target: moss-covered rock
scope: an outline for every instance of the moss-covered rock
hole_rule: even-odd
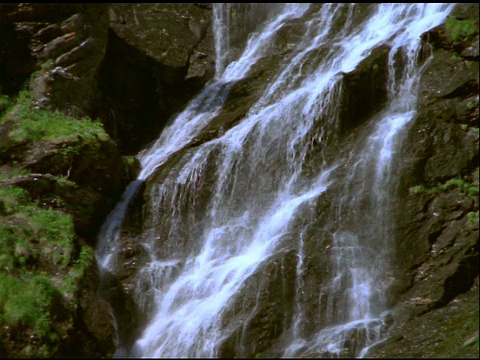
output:
[[[18,97],[10,99],[10,106],[0,120],[2,135],[0,146],[0,213],[2,245],[0,255],[0,319],[2,330],[2,356],[11,357],[108,356],[115,350],[115,331],[110,304],[98,299],[96,292],[100,282],[93,249],[96,233],[128,182],[134,178],[138,169],[134,162],[122,159],[114,143],[105,132],[101,124],[87,119],[75,119],[57,111],[37,109],[29,92],[22,92]]]

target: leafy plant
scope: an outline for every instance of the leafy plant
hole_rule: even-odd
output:
[[[478,31],[478,19],[472,19],[460,20],[453,18],[448,18],[445,24],[447,33],[453,41],[459,41],[461,38],[470,36],[476,34]]]

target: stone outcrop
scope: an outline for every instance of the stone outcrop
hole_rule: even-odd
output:
[[[95,246],[97,232],[127,183],[136,177],[139,167],[138,161],[120,154],[134,154],[156,137],[171,115],[180,109],[213,75],[214,56],[210,4],[99,4],[1,4],[0,21],[0,69],[1,94],[13,97],[27,86],[32,104],[20,104],[12,109],[9,105],[14,99],[0,101],[0,113],[8,117],[1,123],[0,152],[1,186],[7,189],[25,189],[33,205],[72,217],[76,239],[72,239],[75,250],[70,254],[75,261],[68,268],[52,269],[47,258],[36,260],[41,248],[35,247],[25,253],[31,268],[43,267],[44,274],[60,285],[73,276],[76,287],[46,313],[55,317],[52,323],[63,342],[59,347],[55,340],[47,341],[32,328],[7,327],[2,333],[2,356],[107,356],[112,354],[117,337],[111,305],[96,296],[99,283],[98,272],[93,257],[82,258],[82,249]],[[53,138],[44,136],[21,139],[12,135],[31,112],[50,109],[75,118],[88,117],[101,120],[114,142],[102,131],[94,135],[73,132],[63,137],[51,130]],[[2,221],[12,225],[18,215],[10,211],[9,203],[1,201],[0,206]],[[81,261],[81,275],[70,275],[77,264]],[[21,267],[12,274],[23,271]]]
[[[31,288],[24,300],[31,307],[20,307],[20,316],[2,325],[2,356],[9,357],[42,356],[110,356],[115,349],[116,332],[110,304],[98,298],[99,274],[93,251],[100,226],[120,196],[125,186],[137,176],[138,164],[120,155],[115,144],[99,125],[87,120],[78,120],[44,110],[34,109],[34,103],[24,99],[8,111],[0,125],[2,136],[0,140],[0,188],[2,195],[0,202],[0,220],[2,224],[2,281],[17,279],[28,283]],[[31,315],[40,304],[47,324],[40,326]],[[1,291],[9,291],[12,299],[22,296],[11,287]],[[41,124],[52,116],[59,123]],[[2,292],[2,308],[9,301]],[[18,137],[24,131],[30,131],[30,137]]]
[[[399,270],[395,291],[398,301],[395,306],[398,326],[393,328],[389,339],[368,354],[375,357],[478,357],[478,248],[479,236],[478,210],[479,164],[478,150],[479,131],[478,5],[462,5],[453,10],[446,22],[423,35],[426,47],[432,54],[432,58],[424,70],[420,82],[418,113],[404,143],[399,173],[401,182],[398,195],[397,214],[397,258]],[[457,27],[460,21],[469,22],[471,31],[460,34]]]
[[[207,4],[107,4],[100,5],[80,4],[2,4],[2,42],[0,49],[3,55],[1,62],[9,70],[0,73],[3,94],[13,94],[24,86],[33,71],[39,72],[30,85],[33,97],[41,108],[53,108],[77,117],[87,116],[102,120],[108,133],[115,141],[124,155],[134,155],[149,142],[156,138],[171,116],[182,108],[186,103],[214,74],[214,55],[211,22],[211,6]]]
[[[0,114],[7,113],[10,119],[0,124],[0,186],[25,189],[33,202],[44,208],[59,210],[73,217],[76,243],[71,265],[80,260],[80,248],[92,248],[99,228],[127,183],[136,177],[139,162],[120,155],[134,154],[157,137],[172,115],[179,111],[214,76],[214,55],[210,4],[0,4],[0,94],[15,95],[27,84],[33,72],[38,71],[29,85],[31,95],[38,108],[52,108],[74,117],[88,116],[100,119],[108,133],[88,139],[81,135],[52,140],[16,140],[10,135],[17,125],[16,112],[0,103]],[[368,357],[478,357],[478,117],[479,111],[478,80],[478,4],[456,6],[446,23],[424,34],[425,52],[421,61],[433,54],[421,77],[418,113],[412,124],[399,157],[398,172],[400,182],[395,212],[396,270],[388,298],[396,316],[387,341],[369,350]],[[273,42],[278,54],[260,60],[245,79],[233,84],[223,109],[203,132],[156,172],[141,189],[143,194],[133,201],[124,229],[125,242],[117,258],[119,266],[110,283],[109,304],[95,295],[99,282],[95,261],[90,257],[76,283],[75,301],[68,295],[55,295],[49,310],[55,315],[53,325],[61,346],[47,354],[55,356],[111,356],[118,336],[127,345],[137,336],[142,318],[132,314],[143,308],[132,297],[135,276],[146,255],[134,240],[151,215],[142,209],[153,183],[164,178],[200,145],[221,135],[244,117],[250,106],[259,99],[278,62],[284,58],[305,31],[305,20],[292,20]],[[308,331],[317,331],[314,319],[320,317],[323,310],[314,295],[329,271],[329,252],[331,240],[326,234],[320,243],[307,242],[303,278],[296,279],[297,256],[294,248],[288,246],[246,283],[241,291],[245,296],[229,310],[225,330],[230,333],[219,352],[224,357],[257,354],[279,356],[282,330],[292,324],[295,281],[304,281],[305,292],[302,296]],[[380,109],[386,100],[387,47],[376,48],[354,71],[342,75],[346,95],[342,100],[339,122],[343,137],[325,141],[342,141],[321,156],[333,157],[338,149],[361,132],[366,121]],[[2,333],[2,357],[20,357],[38,355],[46,340],[24,325],[3,328]],[[31,270],[42,265],[58,283],[68,270],[54,275],[55,266],[49,258],[26,257]],[[343,189],[332,186],[315,209],[306,210],[305,217],[323,213],[328,209],[330,196]],[[258,290],[261,307],[241,330],[230,330],[256,305],[257,297],[251,295]],[[8,213],[6,201],[0,201],[0,215],[6,224],[23,225]],[[325,229],[326,216],[314,224],[304,238],[315,238],[317,229]],[[326,49],[317,49],[309,54],[309,67],[322,57]],[[305,171],[315,168],[318,155],[315,151],[306,162]],[[317,4],[312,6],[306,18],[322,8]],[[245,34],[237,33],[234,38],[241,45]],[[261,272],[270,274],[268,281],[262,281]],[[7,175],[16,171],[26,171],[18,176]],[[11,268],[0,270],[10,275]],[[184,234],[186,240],[196,234]],[[120,333],[113,327],[116,320]]]
[[[110,26],[108,33],[109,39],[105,55],[98,74],[98,85],[103,95],[97,109],[98,115],[106,125],[106,129],[119,145],[123,154],[134,154],[143,149],[147,143],[156,139],[170,117],[184,106],[189,99],[203,87],[214,75],[214,55],[211,16],[211,7],[207,4],[112,4],[109,10]]]
[[[369,354],[373,357],[474,355],[475,334],[479,327],[466,314],[473,312],[478,290],[478,24],[476,33],[453,40],[445,24],[423,35],[425,49],[418,61],[424,61],[433,52],[433,57],[423,71],[417,115],[405,141],[398,166],[400,184],[395,207],[394,231],[398,240],[394,251],[398,260],[387,297],[390,305],[396,312],[395,322],[389,321],[391,337],[384,344],[372,349]],[[329,253],[332,243],[327,233],[329,202],[343,188],[332,185],[314,211],[321,215],[305,236],[306,240],[318,238],[317,229],[323,229],[323,241],[305,243],[304,273],[301,279],[296,278],[297,259],[294,247],[288,247],[265,265],[244,286],[238,304],[233,304],[226,317],[225,334],[229,334],[218,352],[223,357],[264,355],[281,356],[282,330],[292,324],[292,303],[296,281],[302,281],[304,291],[299,299],[306,315],[304,327],[308,333],[318,331],[315,319],[325,317],[326,304],[318,304],[318,288],[328,276],[332,266]],[[233,85],[220,113],[201,133],[160,168],[147,181],[143,197],[147,203],[152,185],[164,182],[169,173],[177,171],[198,146],[219,136],[243,118],[251,105],[257,101],[276,62],[289,53],[291,43],[297,41],[304,28],[304,19],[290,21],[274,42],[278,54],[259,60],[245,78]],[[338,116],[341,138],[327,139],[332,149],[323,152],[322,148],[310,155],[305,167],[315,169],[319,156],[334,157],[365,129],[366,121],[382,109],[387,99],[388,46],[376,48],[353,72],[342,74],[345,95],[341,100],[341,112]],[[121,280],[118,288],[130,289],[145,256],[135,245],[135,236],[146,229],[137,223],[147,224],[151,216],[139,200],[129,216],[137,224],[127,226],[125,232],[130,232],[124,247],[118,269]],[[195,239],[195,234],[181,234],[182,243],[171,244],[166,237],[167,229],[151,232],[162,238],[166,245],[157,251],[177,251],[195,246],[185,239]],[[308,55],[308,65],[313,65],[324,53],[325,49],[317,49]],[[447,342],[448,331],[458,326],[463,327],[452,342]],[[469,10],[460,15],[452,14],[452,19],[463,20],[472,17],[476,12]],[[255,305],[257,310],[253,317],[245,321],[245,317]],[[269,281],[262,281],[260,274],[270,273]],[[199,185],[205,190],[209,181],[206,177]],[[200,204],[198,209],[189,209],[190,213],[203,213]],[[401,54],[397,54],[396,65],[402,65]],[[240,320],[245,322],[243,326],[232,331]],[[439,324],[443,316],[448,316],[449,320]],[[167,218],[169,211],[166,207],[163,212]],[[316,215],[306,212],[305,218]],[[320,8],[312,7],[311,14]],[[259,291],[259,297],[251,296]]]

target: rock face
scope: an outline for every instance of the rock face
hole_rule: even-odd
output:
[[[153,175],[145,185],[143,193],[131,206],[124,230],[125,242],[118,256],[118,271],[112,275],[111,304],[97,298],[98,272],[91,252],[99,228],[127,183],[136,177],[138,162],[120,155],[134,154],[156,138],[171,117],[215,75],[211,4],[0,4],[0,95],[14,96],[28,83],[32,102],[28,109],[56,109],[72,117],[100,118],[108,135],[97,128],[92,137],[74,129],[61,136],[17,139],[14,135],[27,116],[22,114],[20,105],[12,108],[0,103],[0,189],[24,189],[31,203],[45,210],[55,210],[72,217],[74,232],[72,248],[68,248],[68,264],[62,267],[40,249],[43,245],[32,234],[32,248],[11,245],[16,262],[2,262],[1,279],[21,278],[22,270],[34,275],[45,271],[52,282],[66,291],[52,294],[47,310],[52,314],[51,339],[24,323],[6,324],[2,330],[2,357],[43,356],[112,356],[118,336],[127,346],[136,336],[145,308],[132,297],[135,275],[146,255],[134,240],[152,215],[142,208],[154,183],[163,179],[201,144],[217,137],[240,121],[260,95],[278,63],[305,31],[305,21],[292,21],[275,41],[277,55],[260,60],[246,78],[233,85],[223,109],[200,136],[196,138]],[[398,173],[400,184],[395,208],[396,270],[388,298],[396,314],[388,340],[369,350],[370,357],[478,357],[478,125],[479,109],[478,80],[478,5],[458,5],[446,23],[424,34],[425,56],[434,55],[423,71],[417,115],[402,148]],[[232,332],[219,351],[223,357],[266,355],[278,356],[282,330],[291,325],[297,262],[296,249],[288,247],[244,284],[242,303],[233,304],[227,319],[245,321],[244,316],[259,303],[259,309],[241,331]],[[339,120],[341,137],[325,141],[341,144],[361,131],[365,121],[381,108],[386,99],[387,48],[379,47],[353,71],[342,75],[346,91]],[[306,291],[302,296],[308,321],[322,314],[313,294],[329,272],[328,236],[321,243],[307,242],[303,279]],[[3,197],[0,202],[1,226],[31,230]],[[67,276],[78,263],[83,263],[81,275],[74,277],[75,290],[65,287]],[[323,213],[328,206],[329,192],[311,215]],[[327,226],[320,217],[305,238],[314,238],[316,229]],[[304,166],[307,172],[316,167],[313,153]],[[312,63],[322,55],[322,48],[311,52]],[[82,262],[82,249],[90,249],[90,255]],[[333,157],[337,148],[333,148],[321,156]],[[234,37],[240,44],[246,35],[238,33]],[[313,332],[316,325],[312,320],[305,328]],[[19,234],[11,230],[7,235],[13,240]],[[186,241],[176,247],[195,246]],[[199,213],[206,210],[200,206],[192,211]],[[187,240],[196,234],[180,234]],[[271,274],[266,282],[260,273]],[[208,188],[208,179],[198,186]],[[57,346],[45,351],[44,344]],[[309,11],[320,11],[319,3]],[[165,228],[157,236],[167,236]],[[259,297],[251,295],[260,288]]]
[[[214,55],[211,22],[211,6],[202,4],[133,4],[99,5],[67,4],[60,6],[56,4],[2,4],[2,62],[8,70],[0,74],[4,94],[12,94],[20,89],[33,71],[40,71],[31,84],[32,95],[42,108],[52,107],[77,117],[88,115],[93,119],[100,119],[105,125],[106,130],[119,146],[122,154],[134,155],[149,142],[155,139],[172,114],[178,111],[214,75]],[[16,65],[21,57],[22,68]]]
[[[157,138],[160,132],[172,114],[180,110],[186,103],[214,74],[214,58],[213,39],[211,25],[211,7],[204,4],[112,4],[109,10],[110,25],[106,55],[100,67],[98,78],[98,85],[103,95],[102,102],[98,107],[99,115],[103,120],[109,133],[120,146],[122,153],[134,154],[141,150],[147,143]]]
[[[385,357],[478,356],[478,225],[478,36],[478,4],[466,10],[463,5],[457,7],[446,23],[423,35],[424,49],[420,62],[433,55],[424,69],[420,84],[418,109],[400,154],[397,175],[400,183],[395,201],[393,221],[390,231],[395,234],[395,267],[387,297],[395,316],[388,324],[389,339],[369,351],[368,356]],[[316,331],[317,322],[309,320],[326,317],[327,304],[318,304],[318,289],[329,275],[332,266],[329,252],[332,242],[326,234],[321,241],[315,242],[318,229],[329,229],[328,202],[344,189],[333,184],[317,208],[310,211],[322,215],[305,235],[305,254],[302,279],[296,277],[297,249],[288,246],[247,281],[237,303],[233,303],[226,316],[225,332],[230,334],[218,351],[221,357],[268,356],[281,356],[282,330],[293,323],[293,301],[302,301],[307,333]],[[146,181],[143,201],[139,201],[130,216],[137,224],[128,226],[124,252],[133,255],[123,266],[120,260],[118,269],[123,285],[118,286],[131,289],[145,255],[134,246],[136,237],[143,231],[149,231],[165,244],[156,251],[162,254],[182,253],[195,247],[196,234],[187,233],[180,228],[168,229],[169,199],[164,200],[165,207],[157,211],[164,215],[153,225],[148,204],[150,191],[155,184],[164,184],[172,174],[176,174],[198,146],[219,136],[243,118],[251,105],[259,96],[276,63],[289,51],[289,44],[305,30],[301,22],[292,21],[274,42],[278,53],[268,58],[261,59],[245,78],[234,85],[221,112],[200,135],[174,156]],[[387,61],[388,47],[376,48],[353,72],[342,74],[345,97],[341,99],[342,111],[339,115],[340,137],[325,140],[333,147],[321,155],[331,159],[368,126],[365,122],[379,111],[387,98]],[[196,198],[196,207],[188,209],[188,215],[195,219],[206,210],[202,206],[212,194],[208,191],[210,179],[206,175],[195,185],[197,192],[183,189],[188,197],[201,194],[207,198]],[[319,154],[315,153],[307,161],[305,169],[316,169]],[[292,291],[300,280],[303,284],[304,293],[296,300]],[[323,54],[318,48],[310,54],[312,63]],[[229,324],[243,322],[241,329],[230,332]],[[176,234],[173,241],[167,237],[169,233]],[[254,316],[245,319],[254,307]],[[399,67],[403,63],[400,56],[396,61]],[[208,163],[217,161],[214,153]],[[469,20],[472,31],[466,29]],[[166,225],[158,229],[158,222]],[[315,216],[306,212],[305,217]],[[319,356],[313,353],[304,356]]]
[[[370,351],[369,356],[378,357],[478,357],[478,243],[479,239],[478,206],[479,166],[478,162],[479,120],[478,5],[468,5],[455,8],[446,23],[424,34],[426,50],[431,51],[433,57],[424,70],[421,80],[418,115],[405,141],[399,173],[401,184],[398,195],[397,214],[397,256],[399,270],[395,292],[398,299],[395,308],[398,314],[398,326],[393,329],[390,339]],[[470,24],[472,32],[460,34],[458,26]]]
[[[96,296],[99,280],[93,250],[99,228],[126,185],[137,176],[139,167],[138,160],[120,155],[135,153],[156,137],[171,115],[180,109],[213,74],[213,41],[210,27],[211,7],[207,5],[190,5],[148,4],[127,6],[103,4],[1,4],[0,21],[0,113],[2,117],[0,143],[0,188],[2,195],[0,206],[3,248],[1,255],[1,276],[6,288],[1,289],[2,323],[2,356],[11,357],[39,356],[110,356],[115,348],[116,333],[111,305]],[[37,244],[37,236],[51,237],[49,228],[18,219],[34,215],[41,220],[43,215],[66,222],[64,243]],[[10,308],[20,295],[10,283],[31,288],[30,294],[52,288],[39,300],[40,294],[32,295],[17,312],[3,317],[3,307]],[[165,34],[161,52],[150,51],[152,43],[166,27],[170,35]],[[86,120],[74,120],[85,116],[101,120],[110,138],[99,125]],[[41,307],[45,313],[36,320],[32,313]],[[51,252],[61,252],[61,266]],[[164,14],[165,27],[158,22],[158,14]],[[14,240],[26,234],[25,243]],[[50,322],[49,326],[41,325],[41,321]],[[31,230],[37,234],[29,239]]]

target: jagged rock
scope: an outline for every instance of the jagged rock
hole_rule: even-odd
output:
[[[109,40],[105,57],[98,75],[98,84],[103,93],[103,98],[97,102],[95,113],[102,118],[108,132],[121,148],[122,154],[134,154],[156,138],[171,116],[186,104],[214,74],[214,53],[211,23],[211,9],[189,4],[114,4],[109,11],[110,21]]]
[[[385,45],[373,50],[371,54],[362,61],[355,70],[344,75],[344,83],[345,93],[339,106],[340,112],[339,117],[341,131],[346,132],[356,127],[384,107],[388,94],[387,84],[388,76],[388,61],[389,47]]]
[[[195,4],[116,4],[110,8],[111,25],[116,34],[127,43],[164,65],[168,69],[187,69],[191,55],[207,34],[211,19],[211,10],[200,7]],[[206,56],[212,59],[213,53],[212,43]],[[172,75],[166,74],[163,80],[167,80]]]
[[[119,154],[134,154],[156,137],[171,116],[182,107],[213,75],[212,4],[2,4],[0,15],[0,78],[2,94],[17,94],[33,71],[41,69],[31,89],[40,107],[52,106],[68,113],[101,118],[120,151],[111,140],[98,139],[99,147],[93,150],[83,138],[58,142],[12,142],[8,135],[13,124],[8,120],[0,124],[1,166],[13,163],[36,172],[0,182],[2,186],[14,185],[26,189],[32,198],[45,206],[56,207],[50,197],[54,196],[68,203],[60,208],[75,217],[75,232],[93,244],[98,228],[125,185],[137,176],[139,160],[123,158]],[[478,199],[459,186],[441,188],[447,181],[459,178],[471,187],[478,186],[478,33],[454,40],[444,24],[421,36],[430,45],[433,57],[425,68],[421,81],[418,114],[412,122],[398,165],[400,184],[396,206],[397,272],[388,293],[389,303],[398,311],[390,338],[383,344],[372,349],[368,356],[397,357],[436,356],[449,353],[453,356],[471,356],[478,327],[471,321],[472,313],[478,313],[478,224],[469,220],[478,212]],[[154,183],[176,169],[193,154],[194,148],[217,137],[240,121],[260,95],[272,73],[273,64],[282,60],[301,39],[305,29],[305,20],[292,20],[274,41],[279,55],[261,59],[244,79],[233,85],[222,111],[202,133],[176,154],[150,178],[131,208],[123,230],[128,239],[118,254],[118,269],[106,292],[111,305],[97,299],[98,274],[93,261],[81,281],[82,292],[77,309],[72,309],[59,297],[54,299],[55,329],[64,342],[57,356],[110,356],[115,349],[114,338],[118,335],[127,346],[137,335],[142,316],[131,316],[142,307],[132,295],[136,275],[146,258],[145,250],[136,245],[135,238],[151,215],[142,207]],[[292,308],[294,281],[304,281],[306,320],[321,317],[325,308],[314,295],[330,270],[329,255],[331,239],[323,233],[319,242],[306,244],[303,279],[296,279],[296,252],[290,248],[261,268],[271,275],[269,283],[259,284],[255,274],[243,288],[246,304],[233,304],[225,329],[244,323],[245,310],[256,305],[252,294],[261,287],[261,307],[245,326],[247,342],[240,344],[241,331],[233,330],[219,352],[224,356],[249,355],[265,351],[276,354],[281,328],[289,324],[291,314],[282,308]],[[364,60],[357,69],[343,76],[347,95],[342,101],[341,127],[346,136],[354,136],[365,120],[381,108],[386,99],[387,58],[388,48],[380,47]],[[26,347],[37,349],[41,344],[26,328],[4,329],[1,345],[8,356],[24,356]],[[450,16],[461,20],[478,18],[478,4],[462,4]],[[180,228],[177,243],[167,245],[180,251],[193,246],[194,234],[183,234]],[[55,267],[44,259],[32,259],[28,249],[19,248],[28,266],[39,261],[46,270]],[[333,185],[314,211],[321,215],[328,207],[329,192],[343,191]],[[311,51],[306,64],[311,67],[326,53],[324,48]],[[232,34],[238,48],[229,55],[235,57],[246,39],[245,32]],[[312,238],[325,225],[320,218],[304,238]],[[111,316],[115,310],[121,331],[116,335]],[[285,301],[278,299],[282,284],[288,284]],[[151,234],[166,240],[166,228]],[[199,204],[190,214],[200,214],[206,210]],[[266,5],[256,15],[261,19],[269,9]],[[64,150],[81,144],[77,154]],[[312,6],[310,13],[320,11],[322,4]],[[315,168],[317,159],[312,157],[307,166]],[[314,332],[316,324],[312,321],[305,329]],[[209,187],[208,179],[198,186]],[[61,182],[60,176],[74,182]],[[214,153],[208,162],[217,160]],[[164,217],[171,209],[166,206]],[[414,190],[422,184],[424,190]],[[246,12],[236,16],[252,15]]]
[[[386,342],[371,349],[367,355],[373,357],[434,357],[439,356],[454,357],[471,356],[475,353],[461,344],[479,328],[471,311],[478,313],[473,304],[478,301],[478,215],[476,221],[474,213],[478,214],[478,198],[474,191],[478,186],[478,128],[478,56],[467,56],[468,51],[473,51],[472,39],[478,42],[478,28],[476,34],[453,42],[446,32],[445,25],[440,25],[422,36],[423,40],[429,43],[433,51],[432,58],[424,70],[420,81],[418,113],[404,142],[399,172],[401,181],[397,214],[397,258],[401,274],[397,275],[402,281],[396,291],[396,322]],[[478,6],[460,6],[450,15],[462,18],[473,18],[476,11],[478,17]],[[456,178],[456,185],[447,187],[448,182]]]

